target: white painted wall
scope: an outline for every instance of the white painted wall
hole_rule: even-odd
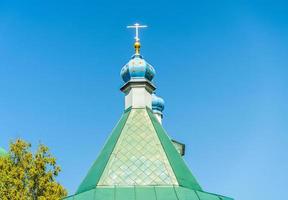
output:
[[[146,108],[144,107],[152,108],[152,94],[155,89],[156,89],[154,85],[149,81],[145,79],[134,79],[136,80],[131,80],[124,85],[121,89],[121,90],[125,95],[125,109],[130,108],[128,107],[137,108]]]
[[[147,107],[151,108],[152,104],[152,97],[151,93],[148,92],[145,87],[133,87],[132,85],[130,90],[127,95],[126,93],[125,100],[125,109],[130,108],[128,107],[137,108],[143,108]]]

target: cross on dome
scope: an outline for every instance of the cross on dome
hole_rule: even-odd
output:
[[[135,29],[136,33],[134,45],[135,49],[135,53],[128,62],[121,70],[121,77],[125,83],[120,89],[125,95],[125,110],[120,120],[115,127],[105,145],[83,181],[80,185],[75,195],[63,198],[63,200],[122,200],[126,199],[133,200],[153,199],[162,200],[233,200],[233,199],[203,191],[198,182],[182,158],[184,151],[184,145],[171,139],[166,132],[161,124],[162,117],[162,113],[164,109],[164,100],[154,94],[152,95],[156,88],[152,82],[155,74],[155,70],[139,53],[140,48],[139,29],[148,27],[137,23],[126,27]]]
[[[135,38],[136,42],[140,41],[139,36],[139,28],[145,28],[149,26],[145,25],[141,25],[137,23],[136,23],[133,25],[127,26],[127,28],[135,28],[135,33],[136,31],[135,36]]]
[[[139,40],[140,42],[139,35],[139,28],[145,28],[148,26],[146,25],[141,25],[137,23],[133,24],[135,25],[127,26],[127,28],[135,28],[136,33],[134,39],[135,37],[134,49],[135,47],[135,55],[140,55],[140,48],[141,46]]]

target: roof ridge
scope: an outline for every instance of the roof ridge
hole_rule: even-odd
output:
[[[97,186],[114,185],[179,185],[172,169],[153,125],[145,107],[142,108],[132,109],[115,147],[111,155],[103,173],[97,185]]]
[[[104,176],[105,170],[111,168],[107,168],[110,162],[114,162],[111,156],[115,150],[116,146],[120,141],[119,140],[122,134],[127,134],[132,127],[137,128],[137,122],[143,130],[147,130],[148,135],[150,134],[154,135],[155,139],[158,140],[161,150],[157,154],[163,157],[164,166],[163,170],[165,169],[168,174],[170,181],[166,182],[158,182],[150,183],[150,186],[154,184],[165,185],[174,184],[174,180],[181,186],[195,190],[202,191],[202,189],[182,158],[177,151],[171,141],[168,135],[162,126],[158,121],[150,108],[129,108],[124,111],[119,121],[108,138],[103,148],[100,152],[96,160],[88,172],[86,176],[80,185],[76,193],[76,194],[81,193],[99,186],[99,182],[104,185],[110,182],[102,182],[102,176]],[[139,115],[139,111],[135,110],[143,110],[143,116]],[[141,148],[137,150],[138,146],[137,143],[135,151],[139,151]],[[120,184],[127,183],[129,186],[128,182],[120,182]],[[137,121],[142,118],[145,121]],[[145,126],[148,121],[150,125]],[[120,178],[125,175],[118,175]],[[123,133],[124,129],[128,129],[124,133]],[[112,180],[111,184],[116,182]],[[152,131],[153,128],[153,134],[148,130]],[[135,124],[130,124],[134,121]],[[135,171],[130,172],[135,174]],[[128,134],[124,138],[129,136]],[[130,137],[132,136],[130,132]],[[126,178],[122,179],[125,180]]]
[[[151,109],[147,107],[146,109],[158,136],[161,142],[162,146],[164,150],[176,177],[178,182],[180,186],[186,187],[191,189],[196,190],[202,191],[202,189],[183,159],[177,151],[171,141],[171,140],[161,124],[159,122],[154,115]]]
[[[100,179],[103,172],[109,160],[110,156],[109,156],[113,151],[124,127],[127,120],[131,112],[131,108],[129,108],[125,110],[120,119],[112,131],[105,144],[99,154],[96,160],[93,164],[91,168],[89,170],[86,176],[78,188],[76,194],[92,189],[95,187]]]

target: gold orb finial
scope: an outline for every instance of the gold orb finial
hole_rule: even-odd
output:
[[[140,41],[139,35],[137,34],[139,34],[139,30],[137,29],[141,28],[145,28],[148,26],[144,25],[141,25],[137,23],[131,26],[127,26],[127,28],[135,28],[136,33],[135,38],[134,49],[135,47],[135,54],[138,54],[139,56],[140,52],[140,48],[141,46],[139,41]]]
[[[140,54],[140,49],[141,45],[139,41],[137,41],[134,43],[135,53],[136,54]]]

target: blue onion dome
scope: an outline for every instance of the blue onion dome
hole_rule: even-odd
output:
[[[155,94],[153,92],[152,97],[152,109],[153,111],[162,113],[162,112],[164,109],[164,104],[165,104],[164,100],[160,97],[159,97]]]
[[[123,67],[120,74],[124,82],[127,82],[131,80],[132,79],[144,78],[150,81],[152,81],[153,78],[155,74],[155,71],[153,67],[147,62],[146,62],[140,54],[134,54],[127,64]]]

